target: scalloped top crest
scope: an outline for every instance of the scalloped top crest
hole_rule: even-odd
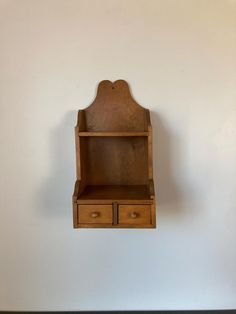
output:
[[[112,83],[110,80],[104,80],[99,83],[95,99],[90,106],[85,109],[86,123],[86,127],[87,131],[147,131],[147,110],[135,101],[132,96],[127,82],[123,80],[118,80]]]

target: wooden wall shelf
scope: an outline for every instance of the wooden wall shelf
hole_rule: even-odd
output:
[[[75,185],[73,197],[73,216],[74,228],[156,228],[155,193],[153,179],[152,134],[152,129],[149,111],[141,106],[132,98],[127,82],[120,80],[113,83],[106,80],[99,84],[96,98],[90,106],[83,110],[79,110],[77,126],[75,128],[76,152],[77,178]]]

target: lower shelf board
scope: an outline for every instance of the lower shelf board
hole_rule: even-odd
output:
[[[94,200],[98,199],[119,200],[150,200],[149,190],[147,185],[95,185],[97,186],[92,185],[88,185],[78,197],[78,200]]]

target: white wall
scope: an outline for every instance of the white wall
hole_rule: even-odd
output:
[[[0,111],[1,163],[0,192],[0,310],[86,310],[203,309],[236,308],[236,114],[235,76],[236,72],[236,20],[234,0],[148,0],[54,0],[0,0]],[[122,79],[129,81],[136,101],[152,110],[155,142],[155,177],[159,201],[158,212],[158,230],[72,230],[71,197],[75,176],[74,128],[77,109],[86,107],[93,100],[98,82],[104,79]]]

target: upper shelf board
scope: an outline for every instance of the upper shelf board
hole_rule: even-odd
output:
[[[79,136],[86,137],[134,137],[139,137],[148,136],[148,132],[135,132],[129,131],[131,132],[79,132]]]

